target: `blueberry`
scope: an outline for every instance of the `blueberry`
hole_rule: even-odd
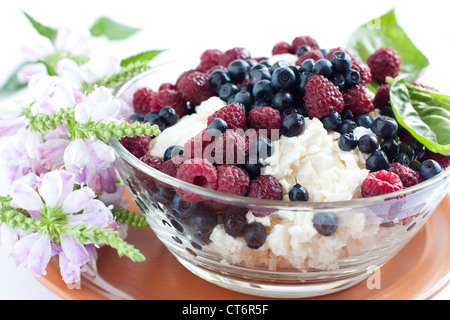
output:
[[[272,153],[274,146],[272,142],[269,139],[261,137],[259,137],[253,141],[250,146],[249,151],[249,158],[254,159],[259,159],[264,160],[272,155]]]
[[[409,165],[409,167],[413,170],[417,172],[420,172],[420,167],[421,163],[417,160],[412,160]]]
[[[331,62],[327,59],[320,59],[316,61],[314,66],[313,69],[313,73],[316,74],[322,75],[327,78],[331,78],[334,72],[333,66]]]
[[[238,103],[247,107],[250,107],[253,102],[253,98],[251,93],[247,91],[241,91],[237,93],[234,96],[233,102],[236,103]]]
[[[315,61],[312,59],[307,59],[303,61],[299,69],[299,71],[300,73],[305,72],[313,72],[314,64],[315,66]]]
[[[287,107],[289,108],[284,109],[281,114],[282,118],[283,119],[289,115],[296,113],[300,113],[299,112],[296,108],[292,107]]]
[[[395,119],[395,115],[393,111],[391,106],[389,105],[390,106],[385,106],[382,110],[381,108],[380,115],[381,115],[390,117]]]
[[[355,122],[356,121],[354,121],[350,119],[346,119],[342,120],[342,123],[340,127],[339,132],[342,134],[348,133],[352,133],[353,131],[357,126]]]
[[[415,152],[414,148],[410,145],[404,143],[400,143],[399,146],[399,151],[400,153],[404,153],[409,159],[410,160],[412,160],[415,156]]]
[[[320,119],[323,125],[326,130],[338,131],[342,123],[342,119],[340,114],[336,111],[334,110],[329,114],[325,116],[324,116]]]
[[[385,139],[380,145],[381,149],[386,155],[389,159],[392,159],[395,155],[399,153],[399,146],[397,142],[392,138],[388,139]]]
[[[257,222],[253,222],[247,225],[246,226],[244,232],[244,238],[248,247],[251,249],[257,249],[263,245],[266,241],[267,236],[267,232],[265,228],[261,223]]]
[[[358,147],[361,152],[366,154],[370,154],[374,151],[379,148],[379,144],[378,140],[374,135],[370,134],[366,134],[362,136],[361,136],[358,142]]]
[[[141,113],[134,113],[128,117],[128,120],[133,121],[137,121],[141,122],[145,120],[144,119],[145,115]]]
[[[258,160],[253,160],[249,158],[247,158],[244,165],[244,169],[246,170],[252,180],[253,179],[261,175],[261,168],[264,167],[264,164],[262,159],[258,158]]]
[[[416,140],[414,140],[410,145],[413,149],[415,154],[415,158],[418,160],[420,160],[425,156],[426,152],[426,148],[423,144]]]
[[[239,86],[239,91],[244,92],[252,92],[253,84],[251,83],[242,83],[240,87]]]
[[[194,212],[198,209],[196,203],[191,202],[187,201],[181,196],[177,194],[175,194],[173,198],[173,201],[171,211],[172,215],[176,218],[181,220],[187,218]]]
[[[201,211],[197,211],[192,213],[189,221],[189,229],[192,235],[192,236],[205,243],[208,239],[210,234],[218,223],[218,215],[212,212]]]
[[[281,66],[274,70],[271,77],[272,84],[275,89],[280,89],[285,90],[290,88],[295,84],[296,80],[295,74],[289,66]]]
[[[350,69],[352,65],[352,63],[350,55],[343,51],[335,51],[330,58],[330,62],[332,63],[334,70],[342,74],[346,74]]]
[[[220,87],[218,94],[221,99],[225,101],[228,101],[229,98],[234,95],[239,91],[237,86],[235,84],[231,83],[226,83]]]
[[[246,61],[249,66],[249,68],[251,68],[259,63],[255,60],[253,59],[247,59]]]
[[[241,59],[237,59],[229,63],[227,70],[230,77],[232,81],[239,82],[243,81],[249,74],[249,72],[250,68],[248,63],[244,60]]]
[[[346,87],[352,87],[358,85],[360,81],[360,75],[358,71],[351,69],[345,74]]]
[[[351,133],[345,133],[340,136],[338,140],[338,146],[341,150],[346,151],[350,151],[354,149],[358,146],[358,139]]]
[[[308,191],[304,187],[297,183],[297,184],[293,186],[289,192],[289,199],[292,201],[308,201],[309,197]]]
[[[254,84],[252,92],[255,100],[261,100],[270,101],[273,97],[274,93],[274,89],[270,80],[269,80],[263,79],[265,80],[260,80]]]
[[[297,49],[296,54],[298,56],[302,56],[304,53],[309,52],[311,51],[311,47],[307,45],[303,45],[301,46]]]
[[[268,67],[260,63],[260,64],[257,65],[251,68],[249,74],[250,72],[250,79],[252,84],[254,84],[261,80],[269,80],[271,79],[271,75],[270,71]]]
[[[212,136],[216,136],[218,132],[223,133],[228,129],[228,125],[227,125],[226,121],[220,118],[214,118],[208,126],[208,131],[211,135]]]
[[[260,107],[271,106],[271,102],[263,100],[256,100],[252,103],[251,108],[252,109],[258,107]]]
[[[233,213],[226,215],[224,218],[224,228],[226,233],[234,237],[242,236],[244,233],[245,228],[247,224],[246,218],[245,215],[237,213]]]
[[[231,82],[231,78],[225,70],[217,69],[212,72],[209,77],[209,84],[212,89],[216,92],[218,93],[220,87],[226,83]]]
[[[297,90],[300,96],[303,97],[305,93],[305,86],[308,80],[313,74],[313,73],[304,71],[300,75],[296,85],[297,89]]]
[[[420,166],[420,172],[422,176],[425,180],[427,180],[433,177],[443,171],[443,170],[439,163],[434,160],[430,159],[427,159],[422,162]]]
[[[392,162],[397,162],[405,166],[409,166],[409,165],[411,161],[407,154],[400,152],[401,153],[397,153],[392,159]]]
[[[164,161],[170,160],[171,159],[184,153],[184,150],[182,146],[178,145],[173,145],[169,147],[168,147],[165,152],[164,155]]]
[[[165,122],[167,126],[171,126],[175,125],[178,121],[179,120],[179,116],[175,110],[171,107],[170,106],[166,106],[159,111],[159,117]]]
[[[357,115],[355,118],[355,124],[356,122],[357,126],[364,127],[370,129],[372,128],[374,120],[373,119],[370,115],[366,114],[361,114],[363,115]]]
[[[339,225],[339,221],[338,218],[336,214],[332,212],[320,212],[316,214],[315,213],[313,220],[313,225],[320,235],[325,236],[330,236],[334,234],[337,230]]]
[[[286,67],[288,68],[290,66],[288,62],[284,60],[279,60],[273,64],[270,68],[271,73],[272,73],[277,69],[281,67]]]
[[[280,129],[280,133],[284,136],[288,137],[292,137],[297,136],[303,132],[305,124],[305,121],[303,116],[297,113],[293,113],[285,117],[282,121],[282,123]]]
[[[143,121],[152,124],[155,120],[155,119],[159,118],[159,112],[155,111],[154,111],[147,113],[144,117]]]
[[[332,83],[336,85],[342,91],[345,87],[345,77],[340,73],[334,72],[330,79]]]
[[[292,107],[294,104],[294,98],[290,92],[286,90],[278,90],[280,91],[276,92],[272,99],[271,104],[272,107],[280,111],[281,112],[286,109]]]
[[[398,127],[398,125],[394,118],[383,116],[379,116],[379,117],[375,119],[373,125],[372,130],[379,138],[384,139],[388,139],[394,137],[397,131]]]
[[[379,150],[376,150],[370,155],[366,161],[366,167],[369,171],[373,172],[378,171],[383,169],[385,170],[389,169],[390,165],[390,163],[386,155],[382,150],[378,149]]]
[[[352,120],[354,121],[355,119],[353,112],[349,109],[344,109],[341,115],[342,119],[345,120],[347,119]]]

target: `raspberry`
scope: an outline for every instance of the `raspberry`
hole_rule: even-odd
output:
[[[361,190],[363,198],[385,194],[400,190],[404,187],[401,180],[397,174],[384,170],[379,170],[371,173],[366,177],[361,186]]]
[[[352,69],[358,71],[360,75],[360,82],[359,84],[367,87],[370,82],[371,82],[372,78],[372,74],[370,69],[368,65],[354,58],[352,60]]]
[[[271,139],[271,130],[279,130],[281,125],[282,119],[279,111],[269,106],[265,107],[260,106],[255,108],[250,111],[247,120],[248,126],[256,130],[265,129],[267,130],[267,137]]]
[[[374,110],[374,106],[373,105],[370,97],[367,92],[365,87],[361,85],[357,85],[343,92],[344,108],[351,110],[354,115],[366,114]]]
[[[184,151],[184,155],[188,158],[206,158],[212,162],[212,155],[203,154],[207,146],[214,142],[215,138],[208,133],[208,129],[207,128],[198,133],[197,135],[186,141],[183,147]]]
[[[307,52],[300,56],[296,62],[296,65],[300,67],[303,62],[304,61],[308,59],[312,59],[315,61],[319,60],[324,58],[323,53],[319,50],[314,50]]]
[[[165,82],[167,83],[162,83],[159,88],[158,91],[160,91],[166,89],[170,89],[175,90],[177,89],[176,85],[172,84],[173,83]]]
[[[184,100],[189,102],[194,105],[199,105],[203,101],[209,98],[214,95],[214,92],[210,86],[207,74],[202,72],[195,71],[195,72],[190,73],[181,79],[180,80],[177,86],[178,91],[180,92],[181,96]]]
[[[205,72],[208,77],[210,76],[213,71],[220,69],[220,70],[224,70],[226,71],[227,69],[228,68],[220,65],[215,65],[217,66],[214,66],[210,68]]]
[[[251,56],[248,50],[244,48],[239,47],[235,47],[224,52],[221,56],[219,60],[219,64],[226,67],[234,60],[239,59],[246,60],[251,58]]]
[[[374,107],[381,110],[385,107],[390,105],[390,84],[384,84],[378,89],[372,102],[373,102]]]
[[[170,176],[175,177],[178,169],[182,162],[181,157],[180,158],[176,157],[177,158],[172,158],[162,163],[160,171]]]
[[[131,137],[124,137],[120,139],[121,144],[131,153],[136,157],[139,158],[143,157],[147,152],[148,151],[151,138],[148,136],[135,136]]]
[[[318,43],[316,40],[309,36],[301,36],[294,38],[294,40],[292,42],[292,46],[294,50],[294,52],[296,52],[298,48],[304,45],[308,45],[312,50],[316,50],[320,48]]]
[[[434,160],[440,164],[442,168],[447,168],[449,165],[450,167],[450,156],[443,155],[438,153],[434,153],[427,149],[426,153],[423,160],[429,159]]]
[[[197,68],[198,71],[205,72],[211,68],[219,64],[220,58],[223,54],[224,53],[220,50],[216,49],[209,49],[205,51],[204,51],[200,57],[200,63],[198,67]]]
[[[285,42],[280,42],[276,44],[275,45],[272,50],[272,55],[283,54],[287,53],[294,54],[295,52],[292,46],[292,45],[289,44]]]
[[[373,79],[380,84],[384,84],[387,76],[394,78],[399,74],[400,70],[401,60],[398,54],[393,48],[384,47],[379,49],[369,56],[367,63],[370,68],[372,75]]]
[[[209,125],[213,119],[217,118],[221,118],[227,123],[228,129],[234,129],[244,128],[246,124],[246,117],[245,112],[241,105],[237,103],[232,103],[218,110],[208,117],[207,125]]]
[[[274,176],[270,175],[262,175],[252,180],[250,184],[248,196],[252,198],[274,200],[282,200],[283,196],[283,192],[282,187],[280,183]]]
[[[420,173],[415,171],[410,168],[403,165],[397,162],[394,162],[387,171],[395,173],[398,176],[402,182],[404,188],[407,188],[417,184],[423,181],[425,181],[424,180],[420,174]]]
[[[202,187],[213,190],[216,190],[218,185],[217,182],[217,170],[208,160],[204,159],[194,158],[196,159],[189,159],[182,163],[179,167],[177,171],[176,178],[183,181]],[[202,197],[189,191],[178,189],[177,192],[179,195],[183,196],[185,200],[192,202],[197,202],[202,200]]]
[[[161,168],[163,161],[158,157],[153,155],[147,154],[142,157],[139,159],[143,162],[153,168],[159,170],[161,170]]]
[[[217,191],[241,196],[245,196],[248,191],[250,183],[250,179],[248,173],[244,170],[236,166],[224,164],[217,167],[217,185],[218,183]]]
[[[178,90],[168,89],[163,89],[156,93],[154,98],[151,102],[150,107],[151,105],[151,111],[155,111],[159,112],[163,107],[170,106],[176,111],[180,118],[185,115],[187,107],[186,106],[186,100],[183,98]]]
[[[212,154],[216,164],[245,164],[245,158],[248,153],[248,145],[245,137],[232,130],[226,130],[221,136],[215,139],[213,147]]]
[[[339,88],[322,75],[313,75],[308,80],[305,86],[305,94],[304,98],[306,110],[308,114],[311,118],[315,117],[320,118],[329,114],[333,111],[340,113],[343,111],[344,103],[343,95],[339,90]]]
[[[198,70],[194,69],[190,69],[192,70],[188,70],[184,72],[178,77],[176,81],[175,85],[177,88],[179,84],[182,79],[187,76],[191,73],[196,72],[198,72]]]
[[[144,87],[139,89],[134,93],[133,98],[133,103],[134,111],[138,113],[146,114],[146,113],[150,112],[150,104],[156,93],[152,90]]]

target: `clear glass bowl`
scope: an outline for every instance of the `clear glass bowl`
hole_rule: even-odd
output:
[[[350,287],[366,279],[404,247],[425,223],[450,188],[449,169],[437,176],[413,187],[382,196],[338,202],[304,203],[253,199],[216,192],[181,181],[150,167],[135,157],[116,140],[112,140],[111,144],[117,154],[116,167],[131,196],[146,218],[153,231],[180,263],[196,275],[210,282],[235,291],[260,296],[284,298],[312,297],[336,292]],[[244,214],[261,210],[272,213],[260,221],[267,225],[268,235],[266,243],[258,249],[248,249],[242,236],[232,237],[224,233],[223,220],[229,213]],[[182,72],[195,67],[198,59],[182,59],[155,67],[133,79],[117,89],[116,96],[126,101],[138,87],[145,86],[157,89],[161,83],[174,82]],[[312,219],[318,212],[333,212],[338,216],[339,226],[333,236],[321,236],[314,231]],[[194,205],[181,201],[177,194],[182,189],[202,197],[202,201]],[[214,229],[205,227],[199,229],[199,220],[210,221]]]

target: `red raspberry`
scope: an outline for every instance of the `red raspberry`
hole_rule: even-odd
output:
[[[390,105],[390,84],[384,84],[378,89],[372,102],[373,102],[374,107],[381,110],[385,107]]]
[[[210,86],[208,77],[206,73],[196,71],[188,74],[179,81],[177,88],[180,93],[182,98],[187,101],[194,105],[198,105],[202,102],[208,99],[215,94]]]
[[[243,196],[247,195],[250,183],[249,174],[243,169],[233,165],[228,165],[224,164],[217,167],[217,182],[218,184],[217,191],[236,195]]]
[[[384,170],[379,170],[371,173],[366,177],[361,186],[361,190],[363,198],[374,196],[376,196],[389,193],[403,189],[403,185],[401,180],[397,174]]]
[[[250,111],[248,116],[247,121],[248,126],[256,130],[265,129],[267,130],[267,136],[270,140],[272,130],[279,130],[282,122],[282,119],[279,111],[269,106],[265,107],[260,106],[255,108]]]
[[[370,82],[371,82],[372,78],[372,74],[370,69],[368,65],[360,61],[353,57],[352,62],[352,69],[358,71],[360,75],[360,82],[359,84],[367,87]]]
[[[423,160],[428,159],[430,159],[434,160],[440,164],[442,168],[448,168],[446,167],[450,166],[450,156],[443,155],[438,153],[435,153],[427,149],[426,153]]]
[[[329,114],[333,111],[342,112],[344,107],[344,101],[343,96],[338,87],[322,75],[313,75],[308,80],[305,86],[305,94],[304,98],[306,110],[309,116],[312,117],[321,118]]]
[[[154,98],[151,102],[150,107],[151,105],[151,111],[155,111],[159,112],[163,107],[170,106],[176,111],[180,118],[185,115],[187,107],[186,106],[186,100],[183,98],[178,90],[168,89],[164,89],[157,92]]]
[[[229,63],[237,59],[239,59],[246,60],[251,58],[251,56],[248,50],[244,48],[239,47],[235,47],[224,52],[222,56],[221,56],[219,60],[219,64],[223,66],[228,67]]]
[[[134,111],[140,113],[145,114],[149,112],[150,112],[150,108],[151,102],[155,95],[155,93],[153,90],[144,87],[139,89],[134,93],[133,98],[133,103]]]
[[[147,154],[142,157],[139,159],[143,162],[153,168],[159,170],[161,170],[161,168],[163,161],[158,157],[153,155]]]
[[[373,105],[370,97],[367,92],[365,87],[361,85],[357,85],[343,92],[344,108],[351,110],[354,115],[366,114],[374,110],[374,106]]]
[[[165,82],[167,83],[162,83],[159,88],[158,91],[160,91],[166,89],[170,89],[175,90],[177,89],[176,85],[172,84],[173,83]]]
[[[124,137],[120,139],[121,144],[131,153],[135,156],[135,157],[140,158],[147,154],[148,151],[151,138],[148,136],[135,136],[131,137]]]
[[[250,182],[250,184],[248,196],[252,198],[274,200],[282,200],[283,196],[283,192],[282,187],[280,183],[274,176],[270,175],[261,175],[256,178]]]
[[[237,132],[233,130],[226,130],[221,136],[215,139],[214,144],[212,150],[212,155],[214,159],[216,164],[245,164],[245,158],[248,153],[248,145],[245,136],[241,135]]]
[[[178,157],[172,158],[168,160],[163,162],[161,166],[161,172],[173,177],[176,177],[176,174],[179,167],[182,163],[182,157],[180,156]]]
[[[292,42],[292,46],[295,53],[298,49],[298,48],[304,45],[308,45],[312,50],[316,50],[320,48],[318,42],[313,38],[309,36],[301,36],[294,38],[294,40]]]
[[[191,73],[196,72],[198,72],[198,70],[194,69],[190,69],[192,70],[188,70],[184,72],[178,77],[176,81],[175,85],[177,88],[179,84],[182,79]]]
[[[223,54],[224,53],[220,50],[216,49],[209,49],[205,51],[204,51],[200,57],[200,63],[198,67],[197,68],[198,71],[205,72],[211,68],[219,64],[220,60],[220,58]]]
[[[184,147],[183,145],[184,152],[183,156],[190,158],[205,158],[212,162],[213,162],[213,155],[209,154],[203,154],[207,146],[214,142],[215,138],[208,133],[208,129],[206,128],[199,133],[195,136],[185,142]]]
[[[179,167],[177,171],[176,178],[183,181],[202,187],[213,190],[216,190],[218,186],[217,181],[217,170],[208,160],[204,159],[194,158],[196,159],[189,159],[182,163]],[[203,200],[201,196],[185,190],[179,189],[178,188],[177,193],[184,197],[185,200],[192,202],[197,202]]]
[[[303,62],[304,61],[308,59],[312,59],[315,61],[319,60],[324,58],[323,53],[319,50],[314,50],[307,52],[300,56],[296,62],[296,65],[300,67]]]
[[[384,47],[379,49],[369,56],[367,63],[371,70],[372,76],[374,80],[380,84],[384,84],[387,76],[394,78],[400,73],[401,60],[398,54],[393,48]]]
[[[401,164],[397,162],[394,162],[390,167],[388,171],[391,172],[395,173],[399,177],[402,182],[404,188],[407,188],[417,184],[423,181],[425,181],[424,180],[419,172],[417,172],[412,169]]]
[[[285,42],[280,42],[276,44],[275,45],[272,50],[272,55],[283,54],[287,53],[294,54],[295,54],[294,48],[289,44]]]
[[[208,77],[210,76],[212,72],[219,69],[224,70],[226,71],[227,69],[228,68],[221,65],[217,65],[215,66],[214,66],[209,69],[205,72]]]
[[[232,130],[240,129],[244,128],[246,124],[246,117],[245,112],[241,105],[237,103],[232,103],[218,110],[208,117],[207,125],[209,126],[213,119],[217,118],[221,118],[227,123],[228,129],[234,129]]]

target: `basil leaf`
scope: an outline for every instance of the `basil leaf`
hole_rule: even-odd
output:
[[[45,26],[38,22],[28,14],[26,12],[22,11],[26,17],[30,22],[37,32],[43,36],[48,38],[53,44],[55,40],[58,32],[58,30],[50,27]]]
[[[392,108],[399,124],[407,130],[420,142],[426,147],[433,152],[445,155],[450,155],[450,96],[418,87],[411,84],[406,81],[407,75],[402,75],[393,80],[388,80],[391,84],[390,97]]]
[[[120,24],[106,17],[101,17],[94,23],[90,30],[92,36],[100,37],[101,36],[106,36],[110,40],[122,40],[130,37],[141,29],[134,28]]]
[[[349,51],[361,60],[365,62],[371,54],[380,48],[385,47],[390,47],[397,51],[401,59],[401,74],[408,74],[407,81],[414,82],[422,75],[429,63],[428,59],[421,52],[412,42],[397,22],[394,10],[392,10],[379,18],[370,21],[363,25],[354,32],[349,39],[347,47]]]
[[[151,51],[146,51],[131,57],[126,58],[121,61],[121,66],[124,67],[132,63],[137,62],[148,62],[150,61],[159,54],[165,50],[149,50]]]

